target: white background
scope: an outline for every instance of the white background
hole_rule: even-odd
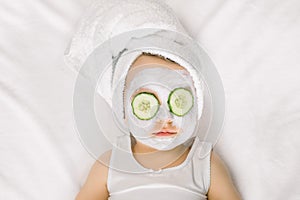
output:
[[[300,200],[300,167],[300,67],[300,0],[208,0],[165,0],[175,11],[187,30],[201,43],[215,63],[223,81],[226,95],[226,120],[222,137],[215,148],[226,163],[235,183],[243,198],[247,200],[283,200]],[[80,0],[43,0],[1,0],[0,9],[0,199],[13,200],[23,199],[30,200],[40,199],[59,200],[73,199],[84,182],[89,169],[94,161],[82,146],[75,132],[72,113],[72,97],[76,74],[63,63],[63,54],[74,31],[78,20],[91,1]]]

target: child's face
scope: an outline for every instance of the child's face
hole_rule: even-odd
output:
[[[182,67],[178,65],[153,56],[148,56],[149,58],[142,60],[144,62],[135,62],[139,65],[133,65],[131,70],[128,72],[126,85],[124,102],[125,116],[129,129],[133,136],[140,142],[146,145],[159,150],[169,150],[181,144],[191,137],[196,126],[197,120],[197,109],[195,91],[192,79],[186,70]],[[174,91],[181,91],[185,92],[183,94],[187,96],[186,100],[191,102],[184,102],[189,106],[185,114],[179,115],[172,108],[172,104],[170,100],[174,97]],[[148,114],[144,116],[139,114],[136,110],[135,105],[142,105],[135,102],[147,102],[147,101],[152,102],[147,106],[153,110],[155,110],[149,118]]]

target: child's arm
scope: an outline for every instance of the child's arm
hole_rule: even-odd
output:
[[[217,154],[212,151],[211,160],[211,184],[208,193],[208,199],[211,200],[241,200],[241,198],[239,194],[235,188],[233,184],[228,171],[224,164]]]
[[[92,167],[85,183],[76,197],[76,200],[106,200],[108,199],[109,195],[106,184],[107,183],[108,167],[98,161],[96,161]],[[111,152],[107,153],[110,154],[110,153]]]

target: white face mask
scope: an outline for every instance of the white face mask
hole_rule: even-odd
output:
[[[192,79],[186,70],[175,70],[157,66],[154,67],[142,69],[135,74],[128,86],[125,93],[125,113],[129,129],[135,139],[144,144],[158,150],[170,150],[181,144],[182,144],[192,137],[197,123],[197,103],[195,94],[195,90]],[[148,120],[141,120],[134,115],[131,103],[134,96],[142,91],[146,91],[155,94],[160,102],[160,106],[155,116]],[[167,102],[170,94],[175,88],[185,88],[189,90],[194,97],[193,100],[193,107],[184,116],[177,116],[171,112],[170,113],[169,107]],[[164,136],[158,136],[153,134],[161,131],[169,130],[178,132],[175,134]],[[169,119],[172,123],[168,124]],[[140,91],[142,87],[144,90]]]

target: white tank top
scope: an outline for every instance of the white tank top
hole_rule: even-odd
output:
[[[110,195],[108,200],[151,200],[155,199],[164,200],[202,200],[207,199],[207,194],[210,184],[210,158],[212,147],[212,143],[201,142],[198,137],[195,138],[189,153],[184,162],[177,166],[164,169],[157,171],[145,168],[136,161],[131,151],[131,141],[129,136],[123,136],[118,139],[117,146],[113,148],[110,161],[110,167],[108,172],[107,187]],[[121,150],[125,148],[127,152]],[[129,173],[133,171],[137,173]]]

